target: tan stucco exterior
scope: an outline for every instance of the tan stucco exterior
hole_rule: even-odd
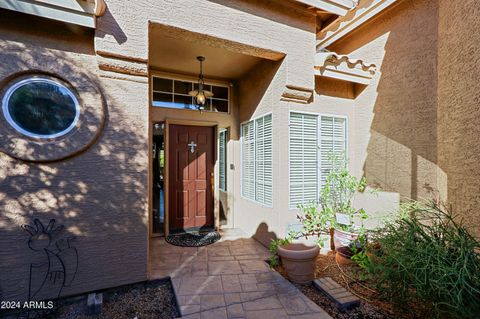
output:
[[[245,207],[236,204],[238,190],[237,177],[240,173],[238,158],[239,122],[237,92],[241,90],[241,79],[224,80],[233,84],[230,115],[149,108],[149,75],[157,72],[148,68],[149,26],[166,25],[179,32],[177,36],[188,35],[195,39],[202,38],[210,45],[272,61],[281,60],[282,67],[281,76],[277,76],[275,96],[269,99],[268,108],[281,99],[305,102],[310,98],[313,87],[313,59],[315,36],[314,16],[303,12],[301,7],[288,5],[271,8],[263,1],[235,2],[224,5],[208,1],[198,2],[202,12],[216,13],[215,24],[191,18],[198,10],[184,3],[170,2],[154,7],[136,2],[127,11],[122,2],[110,1],[103,17],[97,20],[97,29],[92,31],[9,12],[2,13],[0,81],[4,87],[21,72],[48,73],[70,84],[82,101],[98,112],[86,117],[74,132],[88,141],[75,147],[64,155],[57,151],[69,146],[69,135],[46,146],[36,143],[12,131],[5,121],[0,125],[12,135],[1,135],[6,140],[13,139],[27,151],[30,143],[46,154],[42,158],[36,151],[13,159],[5,149],[1,156],[1,216],[2,247],[0,263],[2,299],[27,299],[29,263],[42,261],[40,257],[32,255],[27,245],[28,235],[19,227],[38,218],[46,225],[52,217],[67,228],[65,235],[77,237],[73,243],[79,254],[79,270],[73,285],[61,293],[67,295],[148,279],[149,195],[149,132],[153,123],[161,121],[186,121],[193,124],[206,120],[219,128],[229,128],[228,158],[237,168],[228,172],[228,194],[221,194],[217,188],[215,201],[227,201],[227,226],[236,227],[232,213]],[[242,22],[235,33],[229,32],[232,21]],[[55,297],[55,291],[49,290],[37,298]],[[41,29],[34,30],[27,25],[44,24]],[[136,10],[138,16],[132,21],[131,10]],[[80,84],[88,79],[89,86],[84,88]],[[99,96],[90,99],[91,89]],[[201,28],[195,21],[201,21],[205,24]],[[26,22],[18,24],[19,16]],[[21,162],[22,158],[35,162]],[[173,15],[179,18],[172,22]]]
[[[437,115],[438,163],[448,178],[448,200],[456,210],[479,236],[480,215],[477,210],[480,200],[480,187],[478,175],[480,164],[478,160],[479,148],[478,136],[480,128],[479,123],[480,101],[479,78],[480,46],[478,28],[480,21],[478,3],[473,1],[454,2],[441,0],[439,4],[438,14],[439,18],[438,41],[438,111]]]
[[[377,73],[371,84],[363,88],[359,86],[354,103],[354,144],[354,172],[359,176],[365,175],[371,186],[382,190],[375,202],[381,202],[380,207],[385,210],[385,195],[390,200],[398,201],[397,193],[402,200],[438,197],[446,199],[446,177],[438,165],[437,153],[437,68],[436,64],[438,8],[436,1],[404,1],[392,9],[358,30],[334,44],[331,49],[336,52],[376,64]]]
[[[19,227],[39,217],[46,224],[51,217],[66,226],[66,234],[77,237],[73,244],[79,251],[79,271],[73,285],[62,292],[64,296],[148,279],[148,248],[151,231],[151,156],[152,126],[158,122],[208,125],[229,130],[227,149],[227,192],[219,191],[217,182],[214,191],[216,227],[221,204],[227,218],[220,226],[240,228],[267,244],[272,237],[285,235],[288,225],[295,223],[298,210],[289,208],[289,116],[292,111],[343,116],[347,119],[348,151],[351,171],[359,177],[366,176],[371,187],[380,188],[379,195],[360,194],[355,202],[373,215],[368,225],[376,225],[405,199],[439,197],[452,203],[457,210],[474,222],[479,220],[474,209],[478,203],[476,120],[479,98],[478,42],[475,31],[480,25],[477,15],[472,12],[473,1],[457,2],[438,0],[404,0],[326,48],[353,61],[361,60],[367,71],[376,69],[362,85],[315,74],[316,52],[316,19],[310,10],[296,2],[256,0],[197,0],[161,1],[153,6],[151,1],[109,0],[104,16],[97,18],[97,30],[90,30],[1,10],[0,33],[0,92],[13,79],[27,72],[40,72],[63,80],[74,88],[85,110],[76,130],[60,140],[39,142],[19,135],[0,117],[0,209],[0,300],[26,298],[29,264],[38,258],[27,247],[28,236]],[[167,73],[179,78],[196,79],[197,69],[185,75],[183,62],[171,54],[171,68],[163,70],[157,66],[162,57],[158,48],[163,36],[185,43],[192,51],[207,47],[221,55],[222,50],[246,65],[237,65],[233,77],[222,77],[221,67],[211,79],[205,69],[207,80],[230,85],[230,113],[202,112],[151,107],[151,76]],[[273,126],[273,206],[268,207],[241,197],[240,123],[272,113]],[[43,28],[32,28],[33,23],[40,23]],[[54,292],[46,292],[45,297],[54,297]],[[218,175],[218,161],[215,168],[215,180]],[[360,1],[360,8],[369,1]]]
[[[39,218],[46,226],[52,218],[65,227],[64,236],[77,238],[71,244],[78,249],[79,265],[77,276],[72,287],[65,289],[64,295],[77,293],[144,280],[147,276],[147,172],[148,84],[146,79],[132,81],[100,77],[93,45],[93,34],[78,29],[68,30],[62,25],[45,23],[41,30],[29,27],[45,21],[3,11],[0,32],[0,83],[4,88],[14,76],[27,72],[52,74],[74,85],[81,102],[96,110],[105,109],[106,115],[101,124],[96,118],[86,118],[80,129],[100,131],[99,135],[85,150],[83,145],[75,145],[81,152],[68,158],[50,163],[24,162],[0,152],[0,271],[1,300],[23,300],[28,292],[29,264],[44,261],[45,256],[27,249],[28,234],[20,229],[20,225],[33,223],[33,218]],[[75,132],[73,136],[68,135],[56,145],[44,145],[49,156],[76,141],[69,138],[77,135],[89,137],[89,132]],[[10,134],[17,147],[24,147],[22,136]],[[42,298],[55,296],[55,291],[48,291],[37,297]],[[92,90],[97,96],[96,100],[84,100]],[[2,116],[2,127],[8,127]],[[34,157],[44,153],[32,152]],[[19,16],[24,23],[18,24]]]

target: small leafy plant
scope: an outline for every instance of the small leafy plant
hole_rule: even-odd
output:
[[[353,254],[351,260],[353,261],[366,273],[370,272],[372,268],[372,262],[369,256],[368,251],[369,248],[367,244],[367,236],[364,231],[359,235],[358,239],[351,243],[351,250]]]
[[[353,200],[356,192],[364,192],[367,185],[367,181],[365,177],[359,179],[350,173],[348,167],[348,161],[345,155],[340,156],[331,154],[330,158],[332,169],[326,177],[325,183],[320,194],[320,200],[321,212],[329,217],[332,227],[346,231],[352,231],[354,226],[355,216],[359,216],[363,220],[369,217],[363,208],[358,210],[353,207]],[[348,222],[347,224],[337,222],[337,214],[342,214],[347,216]]]
[[[315,235],[319,237],[319,245],[323,246],[324,241],[321,237],[329,234],[331,228],[347,231],[355,231],[355,217],[359,217],[362,220],[367,219],[368,215],[363,208],[358,210],[353,207],[353,200],[356,193],[365,191],[367,183],[365,176],[359,179],[349,173],[348,166],[348,161],[345,155],[340,155],[330,154],[330,162],[332,169],[328,174],[320,194],[319,202],[313,201],[307,204],[297,206],[303,213],[297,216],[298,220],[303,224],[302,236],[311,236]],[[346,216],[346,223],[341,223],[336,219],[339,214]]]

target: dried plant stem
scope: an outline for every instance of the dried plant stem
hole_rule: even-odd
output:
[[[376,291],[369,288],[361,284],[357,281],[351,277],[346,274],[340,266],[337,261],[335,261],[337,266],[341,273],[340,276],[341,276],[350,292],[356,296],[370,303],[373,301],[357,293],[350,288],[350,285],[346,278],[348,278],[354,282],[360,285],[364,288],[373,292],[376,293]]]

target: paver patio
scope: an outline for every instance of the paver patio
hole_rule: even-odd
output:
[[[151,280],[170,276],[176,293],[183,318],[199,318],[203,319],[228,318],[266,319],[273,318],[324,319],[331,318],[328,314],[304,295],[292,284],[276,272],[270,269],[264,261],[269,255],[268,250],[253,239],[246,237],[242,231],[234,229],[222,232],[222,240],[212,245],[198,248],[173,246],[165,242],[163,238],[151,239],[150,248],[149,272]]]

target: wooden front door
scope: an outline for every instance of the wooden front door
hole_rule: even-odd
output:
[[[208,127],[177,125],[169,125],[169,143],[168,147],[169,177],[169,228],[173,231],[191,228],[212,227],[214,223],[213,204],[213,178],[214,156],[214,127]]]

